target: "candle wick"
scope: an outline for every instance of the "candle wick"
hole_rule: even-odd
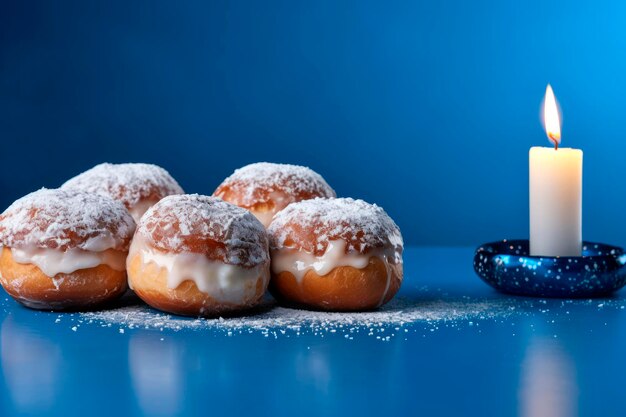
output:
[[[554,143],[554,149],[557,150],[558,150],[559,141],[551,134],[548,135],[548,136],[550,140]]]

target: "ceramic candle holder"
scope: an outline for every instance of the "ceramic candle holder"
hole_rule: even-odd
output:
[[[511,294],[539,297],[574,298],[600,297],[605,296],[623,287],[626,283],[626,255],[622,248],[605,244],[588,242],[583,242],[583,254],[579,257],[561,257],[529,256],[529,240],[505,240],[482,245],[476,251],[474,258],[474,268],[479,277],[499,291]]]

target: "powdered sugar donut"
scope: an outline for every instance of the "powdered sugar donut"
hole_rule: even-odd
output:
[[[65,189],[76,189],[95,193],[111,197],[122,202],[130,212],[137,223],[146,210],[164,197],[177,194],[183,194],[183,190],[165,169],[155,165],[140,163],[130,163],[118,164],[102,163],[69,180],[61,186]]]
[[[166,197],[146,212],[140,221],[132,243],[127,263],[130,285],[138,296],[153,307],[172,313],[199,316],[212,316],[249,308],[260,302],[269,282],[269,265],[268,239],[263,225],[248,211],[216,198],[197,195],[179,195]]]
[[[268,229],[272,259],[272,277],[269,289],[277,299],[286,303],[321,310],[353,311],[373,309],[389,301],[396,293],[401,285],[403,274],[402,262],[403,242],[399,228],[381,207],[348,198],[333,199],[316,199],[294,203],[276,214]]]
[[[113,299],[127,289],[125,263],[131,237],[135,229],[135,223],[125,207],[119,202],[100,195],[75,190],[41,189],[14,202],[0,217],[0,243],[2,247],[0,258],[0,281],[5,290],[15,299],[28,307],[46,309],[63,309],[90,306]]]
[[[224,200],[249,210],[267,227],[276,213],[284,208],[289,204],[318,197],[330,198],[336,196],[335,192],[319,174],[306,167],[286,164],[264,163],[255,163],[238,169],[217,188],[214,195]]]

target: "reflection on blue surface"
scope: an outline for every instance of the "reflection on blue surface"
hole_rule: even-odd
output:
[[[17,413],[22,414],[34,414],[46,412],[52,408],[57,400],[62,387],[60,384],[62,380],[61,371],[62,352],[60,346],[42,335],[35,333],[32,328],[16,323],[12,316],[7,316],[2,323],[0,339],[1,347],[2,369],[8,395]]]
[[[230,337],[220,331],[168,330],[123,327],[78,319],[80,315],[28,311],[7,298],[0,301],[0,361],[3,376],[0,386],[0,415],[79,416],[89,409],[94,416],[229,415],[273,415],[277,416],[416,415],[440,416],[455,415],[541,417],[617,415],[626,405],[621,387],[626,383],[626,364],[622,359],[626,344],[626,300],[622,298],[570,301],[503,297],[479,280],[472,271],[472,249],[408,249],[406,255],[406,280],[400,294],[418,305],[426,300],[465,300],[472,305],[507,299],[519,307],[511,314],[482,319],[462,318],[406,324],[408,332],[384,342],[359,331],[351,341],[340,331],[322,336],[304,332],[268,337],[259,332],[237,333]]]
[[[520,389],[520,416],[525,417],[570,417],[578,415],[578,390],[576,376],[575,364],[572,359],[562,347],[560,341],[546,337],[532,337],[526,351],[522,364],[522,376]]]
[[[161,416],[168,416],[175,415],[183,411],[184,401],[186,389],[184,383],[184,349],[178,349],[174,341],[170,340],[158,342],[153,334],[132,334],[130,337],[128,359],[129,372],[134,395],[137,400],[139,408],[148,415]]]

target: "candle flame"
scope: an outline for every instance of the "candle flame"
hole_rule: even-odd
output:
[[[549,140],[553,143],[556,150],[561,142],[561,132],[559,108],[552,88],[550,84],[548,84],[546,90],[543,106],[543,111],[544,127]]]

